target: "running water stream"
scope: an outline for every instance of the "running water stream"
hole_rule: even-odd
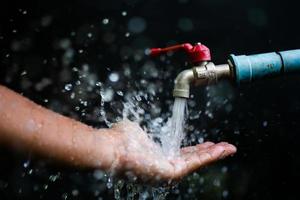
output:
[[[159,136],[161,141],[163,151],[168,157],[172,157],[179,156],[180,149],[181,143],[185,136],[185,131],[184,129],[186,116],[187,114],[187,109],[186,99],[184,98],[175,98],[175,99],[172,112],[172,116],[168,121],[164,127],[162,127],[161,132]]]

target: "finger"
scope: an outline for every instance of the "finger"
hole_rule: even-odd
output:
[[[191,152],[200,151],[208,148],[213,145],[215,144],[212,142],[205,142],[205,143],[194,145],[196,146],[190,146],[182,148],[181,151],[182,154],[191,153]]]
[[[203,153],[210,152],[211,150],[216,148],[219,147],[219,146],[224,148],[224,152],[221,154],[219,159],[224,158],[227,156],[228,156],[236,152],[236,147],[231,144],[230,144],[226,142],[222,142],[212,145],[207,145],[207,148],[199,148],[196,153],[199,155],[201,155]],[[192,156],[190,155],[186,155],[186,157]],[[194,153],[196,152],[191,152]]]
[[[186,155],[185,160],[185,165],[183,165],[180,167],[176,168],[175,177],[178,178],[182,177],[194,171],[195,171],[201,167],[202,167],[213,161],[217,160],[220,155],[225,151],[225,148],[221,145],[213,145],[204,152],[201,153],[197,152],[196,152]]]
[[[222,159],[226,157],[235,153],[236,153],[237,149],[235,146],[226,142],[222,142],[217,144],[218,145],[220,145],[224,147],[225,148],[225,152],[220,156],[220,159]]]
[[[186,165],[184,169],[183,168],[181,172],[178,173],[182,173],[178,176],[183,176],[193,172],[200,168],[205,166],[209,164],[232,154],[236,152],[236,148],[232,145],[224,143],[219,143],[209,147],[206,151],[199,151],[189,155],[190,156],[185,158]]]
[[[199,156],[199,154],[207,152],[207,150],[216,145],[215,143],[209,142],[205,142],[207,143],[199,144],[190,148],[189,147],[189,152],[187,149],[186,152],[181,155],[184,159],[190,158],[192,156],[191,154],[197,153]],[[229,147],[225,145],[228,145],[228,143],[224,142],[221,143],[216,144],[219,145],[217,146],[224,146],[222,147],[227,148]]]

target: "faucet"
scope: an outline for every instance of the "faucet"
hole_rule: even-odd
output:
[[[178,74],[175,80],[173,93],[173,97],[190,98],[190,86],[193,85],[198,86],[218,83],[217,82],[222,79],[229,79],[234,81],[238,84],[242,83],[251,82],[254,80],[266,77],[280,75],[291,72],[300,72],[300,49],[293,50],[259,54],[251,55],[242,55],[236,56],[232,53],[229,57],[226,64],[215,65],[211,60],[211,55],[208,47],[200,43],[196,43],[194,46],[189,43],[182,44],[164,48],[154,48],[150,49],[150,56],[157,56],[171,51],[184,50],[187,54],[192,65],[191,69],[187,69]]]

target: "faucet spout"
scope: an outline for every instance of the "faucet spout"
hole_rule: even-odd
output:
[[[190,92],[190,88],[191,84],[198,86],[204,85],[213,84],[218,82],[218,80],[226,78],[232,78],[232,76],[231,69],[229,64],[215,65],[211,62],[204,62],[199,65],[200,66],[195,66],[191,69],[185,70],[180,73],[179,74],[176,78],[175,80],[175,84],[173,92],[173,96],[176,97],[189,98]]]
[[[175,80],[175,84],[173,92],[173,96],[176,97],[189,98],[190,94],[190,87],[191,83],[195,78],[194,73],[192,69],[187,69],[178,74],[178,75]]]

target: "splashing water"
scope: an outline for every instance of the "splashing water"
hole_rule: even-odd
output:
[[[167,159],[172,158],[179,155],[181,143],[185,136],[184,125],[185,127],[185,121],[187,114],[186,110],[187,106],[187,102],[185,98],[176,98],[172,110],[172,117],[169,118],[165,124],[166,117],[160,117],[153,119],[145,119],[144,115],[145,116],[146,111],[139,105],[141,96],[135,93],[127,93],[123,106],[121,115],[120,120],[125,120],[129,119],[139,124],[140,124],[145,120],[147,121],[147,131],[145,127],[143,129],[148,133],[150,137],[154,135],[160,140],[161,144],[162,150]],[[152,187],[135,183],[127,183],[122,180],[113,181],[114,177],[108,173],[108,177],[106,185],[107,189],[113,189],[114,197],[116,199],[122,199],[122,197],[126,197],[128,199],[136,199],[134,198],[143,199],[157,199],[161,200],[165,199],[169,192],[170,188],[158,187]],[[137,126],[132,126],[137,128],[130,131],[135,131],[140,132],[141,130],[138,125]],[[114,123],[108,121],[104,112],[104,118],[109,122],[108,126]],[[125,190],[125,193],[121,192]]]
[[[182,142],[186,135],[184,129],[185,125],[185,121],[187,114],[187,102],[185,98],[175,98],[175,99],[172,111],[172,117],[168,119],[167,123],[155,123],[153,119],[149,121],[148,125],[152,126],[152,129],[155,129],[155,134],[160,140],[163,153],[169,158],[173,158],[179,156],[180,148]],[[145,111],[141,108],[135,103],[129,100],[123,104],[123,110],[122,115],[124,120],[128,119],[131,114],[134,121],[140,124],[142,122]],[[151,130],[150,133],[151,135]]]
[[[184,126],[185,122],[187,102],[185,98],[176,98],[172,109],[172,113],[161,113],[159,101],[155,103],[155,94],[152,94],[148,89],[136,91],[137,90],[129,90],[122,92],[122,95],[118,95],[119,90],[113,87],[109,87],[102,83],[96,82],[95,88],[98,89],[97,94],[101,96],[101,103],[97,111],[100,121],[105,123],[107,127],[111,127],[114,123],[128,119],[138,124],[142,125],[144,131],[153,139],[158,139],[161,144],[161,149],[153,149],[153,151],[162,151],[166,157],[165,159],[173,158],[179,155],[181,143],[185,136]],[[108,190],[112,191],[115,199],[121,199],[125,197],[129,199],[137,198],[142,199],[165,199],[171,188],[159,187],[152,187],[135,183],[128,183],[127,181],[115,179],[111,173],[105,174],[105,177],[96,180]],[[132,131],[140,132],[142,129],[137,125]],[[120,104],[111,104],[115,102],[119,99]],[[108,110],[113,107],[115,110]],[[80,80],[84,83],[84,79]],[[133,142],[136,140],[132,138]]]
[[[182,140],[184,139],[185,135],[184,127],[185,123],[186,114],[187,114],[186,110],[187,106],[185,98],[175,98],[175,99],[172,112],[172,116],[164,127],[162,127],[161,131],[160,138],[162,145],[163,152],[169,157],[179,156],[179,152]]]

